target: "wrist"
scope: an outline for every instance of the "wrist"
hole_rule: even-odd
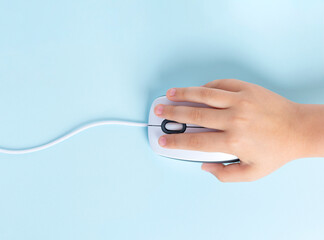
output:
[[[316,104],[297,104],[297,109],[296,127],[298,138],[297,138],[299,142],[297,143],[296,148],[298,148],[298,158],[319,157],[324,157],[324,105]]]

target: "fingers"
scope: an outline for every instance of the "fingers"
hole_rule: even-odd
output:
[[[230,113],[226,110],[215,109],[209,108],[203,108],[184,106],[178,106],[164,105],[160,104],[155,107],[154,111],[157,116],[163,118],[175,121],[180,123],[193,124],[208,128],[223,130],[226,128],[229,122],[227,115]]]
[[[193,150],[207,152],[221,152],[228,153],[230,152],[224,140],[225,136],[225,132],[205,132],[203,133],[192,133],[172,134],[164,135],[160,137],[159,142],[160,145],[165,148],[174,149]]]
[[[228,165],[224,165],[220,163],[203,163],[202,165],[202,169],[213,174],[216,177],[222,182],[244,182],[253,181],[259,178],[257,172],[252,165],[245,164],[241,162],[241,163],[230,164]]]
[[[235,79],[219,79],[210,82],[204,85],[203,86],[203,87],[220,89],[228,91],[237,92],[241,91],[247,83],[243,81]]]
[[[201,103],[217,108],[227,108],[233,105],[236,99],[237,94],[232,92],[226,91],[220,89],[216,89],[205,87],[189,87],[185,88],[172,88],[167,91],[167,96],[169,100],[174,101],[181,101]]]

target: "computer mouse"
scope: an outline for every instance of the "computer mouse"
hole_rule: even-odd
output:
[[[182,160],[200,162],[230,163],[239,161],[238,157],[227,153],[217,152],[206,152],[190,150],[174,149],[170,149],[164,148],[159,145],[158,140],[162,135],[169,134],[194,133],[197,132],[214,132],[219,130],[214,129],[204,128],[204,127],[192,124],[180,123],[166,119],[161,118],[155,115],[154,110],[155,106],[159,104],[174,105],[190,106],[197,107],[210,107],[204,104],[188,102],[175,102],[168,100],[166,96],[162,96],[154,100],[151,106],[149,115],[148,124],[148,136],[150,145],[153,151],[158,154],[165,157]]]

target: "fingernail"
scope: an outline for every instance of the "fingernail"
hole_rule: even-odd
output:
[[[174,97],[176,93],[176,89],[174,88],[172,88],[168,90],[168,95],[172,97],[173,95]]]
[[[159,141],[159,145],[163,147],[164,146],[166,145],[166,137],[162,136],[161,138],[160,136],[158,143]]]
[[[160,105],[156,107],[155,111],[156,115],[161,115],[163,112],[163,107],[164,106]]]

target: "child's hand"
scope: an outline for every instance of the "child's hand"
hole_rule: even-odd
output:
[[[202,169],[212,173],[221,181],[225,182],[246,181],[253,181],[269,174],[293,159],[304,157],[320,156],[323,152],[324,146],[320,147],[324,142],[324,137],[323,127],[319,129],[314,126],[324,126],[323,116],[322,122],[317,118],[320,114],[324,115],[323,107],[319,105],[307,105],[295,103],[284,98],[260,86],[253,84],[233,79],[222,79],[213,81],[201,87],[175,88],[168,90],[167,95],[168,99],[174,101],[186,101],[206,104],[214,108],[200,108],[181,106],[157,105],[154,112],[157,116],[183,123],[189,123],[211,128],[222,130],[221,132],[195,133],[171,134],[162,136],[159,140],[161,147],[214,152],[222,152],[237,155],[242,162],[235,164],[225,165],[217,163],[203,163]]]

